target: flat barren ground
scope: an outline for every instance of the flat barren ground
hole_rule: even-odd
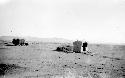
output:
[[[77,53],[66,53],[62,52],[54,51],[55,50],[57,46],[61,45],[63,44],[51,43],[33,43],[28,45],[30,46],[6,46],[1,43],[0,50],[0,77],[3,78],[125,78],[125,46],[123,45],[110,45],[94,44],[90,44],[88,47],[90,53],[91,51],[91,54]]]

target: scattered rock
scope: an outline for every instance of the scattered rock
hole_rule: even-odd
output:
[[[27,70],[28,70],[28,68],[19,66],[15,64],[2,64],[4,63],[0,64],[0,76],[6,75],[9,74],[19,74]]]

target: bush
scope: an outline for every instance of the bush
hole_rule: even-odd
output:
[[[27,46],[30,44],[26,43],[24,44]]]
[[[21,40],[17,39],[13,39],[12,42],[15,46],[18,45],[19,45],[19,41]]]
[[[25,43],[25,39],[13,39],[12,42],[16,47],[18,45],[23,46],[24,45],[28,46],[28,43]]]

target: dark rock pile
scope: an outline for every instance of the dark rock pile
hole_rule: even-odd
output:
[[[65,46],[60,46],[56,48],[56,51],[69,52],[73,52],[73,46],[67,45]]]

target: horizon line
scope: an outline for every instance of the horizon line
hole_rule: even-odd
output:
[[[8,35],[0,35],[1,38],[2,36],[5,37],[3,36],[8,37],[20,37],[24,38],[29,37],[33,38],[37,38],[41,39],[39,38],[43,39],[41,38],[45,39],[43,38],[53,39],[51,38],[55,39],[53,38],[57,39],[55,38],[59,39],[63,39],[71,41],[75,41],[78,40],[83,42],[86,41],[91,44],[106,44],[119,45],[125,45],[125,43],[121,43],[109,42],[97,42],[89,41],[82,39],[84,40],[78,39],[71,39],[73,40],[70,39],[58,37],[42,37],[30,36],[20,36]]]

